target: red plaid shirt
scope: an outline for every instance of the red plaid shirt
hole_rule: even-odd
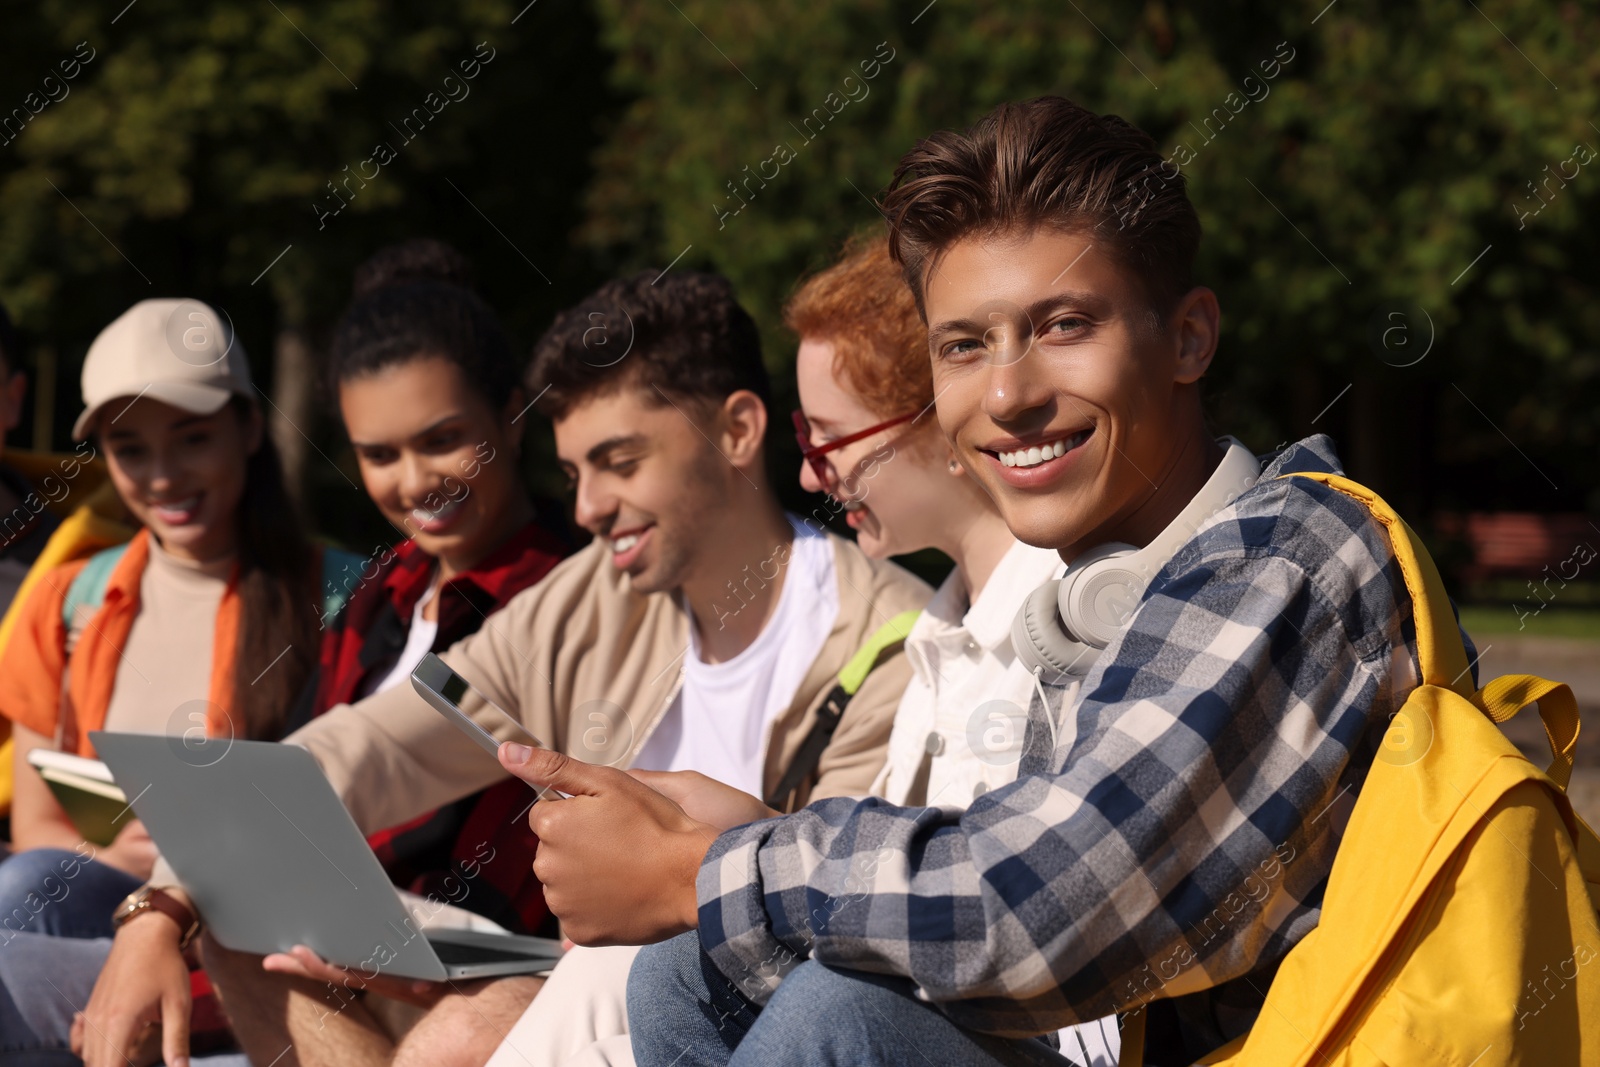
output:
[[[396,886],[459,904],[516,932],[534,933],[550,919],[541,888],[531,869],[537,840],[522,817],[532,794],[524,783],[510,778],[473,795],[372,835],[369,842]],[[353,703],[366,685],[390,671],[404,646],[412,616],[433,575],[435,560],[409,539],[363,567],[361,585],[324,634],[310,715],[318,715],[341,703]],[[486,616],[544,577],[573,547],[547,525],[534,520],[522,528],[476,567],[451,579],[438,592],[438,629],[431,651],[439,652],[480,628]]]

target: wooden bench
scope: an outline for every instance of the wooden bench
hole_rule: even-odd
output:
[[[1459,568],[1460,577],[1469,583],[1491,578],[1530,578],[1558,576],[1565,578],[1600,579],[1600,567],[1587,566],[1600,545],[1600,531],[1588,516],[1581,514],[1543,514],[1519,512],[1475,513],[1442,513],[1436,517],[1435,528],[1442,537],[1465,543],[1471,560]]]

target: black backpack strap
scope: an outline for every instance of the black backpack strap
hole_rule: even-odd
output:
[[[912,610],[898,614],[878,629],[847,663],[839,673],[837,682],[817,710],[816,720],[773,792],[765,801],[769,807],[781,811],[798,786],[815,772],[851,700],[876,665],[903,642],[921,611]]]

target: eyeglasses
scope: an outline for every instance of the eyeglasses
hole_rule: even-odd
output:
[[[812,429],[803,411],[798,409],[792,412],[792,418],[803,459],[810,465],[820,484],[826,488],[830,480],[830,464],[824,457],[828,454],[884,430],[919,418],[922,412],[909,413],[880,423],[820,446],[812,445]]]

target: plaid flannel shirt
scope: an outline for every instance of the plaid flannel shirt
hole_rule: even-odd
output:
[[[1030,1036],[1170,997],[1189,1048],[1204,1052],[1249,1028],[1281,958],[1315,926],[1339,837],[1388,722],[1419,678],[1410,600],[1383,530],[1361,504],[1316,482],[1276,477],[1294,471],[1339,471],[1331,440],[1317,435],[1270,457],[1257,484],[1201,527],[1156,576],[1124,630],[1105,649],[1079,692],[1075,735],[1061,751],[1052,750],[1047,701],[1034,698],[1018,780],[978,797],[964,813],[838,798],[723,833],[708,853],[698,875],[699,938],[715,964],[745,995],[762,1004],[797,961],[810,957],[830,966],[904,976],[957,1023],[982,1032]]]
[[[528,789],[519,780],[509,779],[372,835],[367,840],[392,880],[400,887],[443,900],[455,899],[446,887],[459,881],[467,870],[478,872],[466,906],[515,932],[534,933],[546,925],[549,915],[540,884],[531,871],[537,842],[524,817]],[[318,674],[302,699],[311,705],[297,713],[307,719],[339,704],[355,702],[367,682],[387,675],[403,650],[415,607],[431,584],[436,560],[408,539],[363,568],[364,582],[324,633]],[[543,578],[571,549],[554,521],[537,517],[513,533],[478,565],[455,576],[439,590],[437,630],[430,650],[437,653],[479,629],[488,615]]]

